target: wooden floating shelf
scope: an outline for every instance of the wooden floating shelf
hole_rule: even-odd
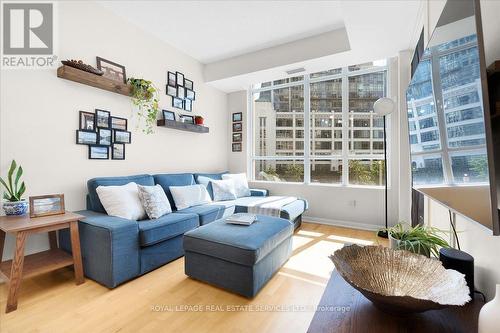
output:
[[[57,76],[61,78],[91,86],[123,95],[130,96],[131,92],[131,86],[127,84],[123,83],[107,78],[80,70],[69,66],[63,65],[57,69]]]
[[[170,120],[161,119],[157,120],[157,126],[170,128],[178,130],[193,132],[198,133],[208,133],[209,131],[209,127],[180,122],[171,120]]]

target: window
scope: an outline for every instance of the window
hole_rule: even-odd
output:
[[[253,100],[252,111],[254,149],[251,157],[254,179],[281,182],[294,182],[381,186],[384,182],[384,168],[383,155],[384,151],[383,118],[376,116],[373,112],[373,104],[379,98],[387,95],[387,68],[386,60],[375,62],[328,70],[294,78],[276,80],[254,85],[252,93]],[[423,107],[421,113],[430,112]],[[267,119],[262,125],[261,117]],[[305,103],[307,96],[309,100]]]

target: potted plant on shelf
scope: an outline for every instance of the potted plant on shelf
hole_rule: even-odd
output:
[[[418,225],[414,227],[406,227],[404,223],[399,223],[394,226],[385,230],[388,232],[390,243],[390,247],[394,249],[400,249],[407,250],[411,252],[424,255],[428,257],[432,254],[437,257],[439,257],[439,247],[450,247],[449,243],[439,234],[445,234],[446,232],[437,228],[422,226],[424,225]]]
[[[195,124],[198,125],[202,126],[204,123],[204,118],[201,116],[195,116]]]
[[[0,177],[0,183],[8,192],[4,192],[3,199],[3,209],[6,215],[23,215],[27,213],[28,207],[28,203],[25,199],[21,199],[26,189],[24,181],[19,185],[20,179],[23,173],[23,170],[21,166],[17,167],[15,160],[13,160],[10,166],[7,177],[7,181],[6,181]]]
[[[152,82],[144,79],[129,78],[128,81],[132,88],[131,94],[132,102],[138,109],[137,113],[139,120],[137,127],[140,127],[141,119],[144,119],[145,124],[143,130],[144,133],[152,135],[154,126],[159,110],[159,101],[157,89],[153,86]]]

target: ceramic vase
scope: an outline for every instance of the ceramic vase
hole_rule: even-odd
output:
[[[9,201],[3,201],[3,203],[2,207],[6,215],[23,215],[27,213],[28,209],[28,202],[25,200],[20,200],[22,201],[17,201],[13,202]]]
[[[481,333],[494,333],[499,332],[500,326],[500,284],[496,284],[496,294],[494,299],[484,305],[481,310],[479,315],[478,332]]]

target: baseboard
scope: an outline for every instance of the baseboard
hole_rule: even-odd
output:
[[[383,226],[380,226],[362,223],[350,221],[346,221],[330,219],[320,218],[308,216],[303,216],[302,222],[328,225],[358,229],[370,231],[377,231],[383,228]]]

